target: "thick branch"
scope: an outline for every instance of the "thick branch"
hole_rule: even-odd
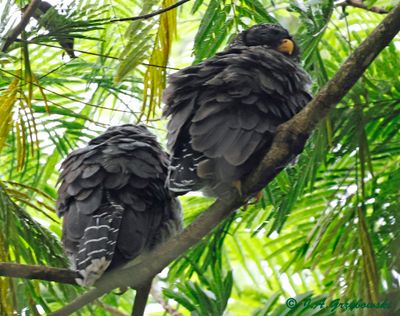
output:
[[[328,112],[331,108],[341,100],[383,48],[387,46],[400,29],[400,5],[398,5],[364,41],[345,62],[337,73],[308,105],[295,117],[280,127],[270,150],[266,155],[261,164],[252,174],[244,184],[243,191],[247,195],[257,191],[264,187],[282,169],[284,164],[295,154],[301,151],[308,136],[319,122]],[[213,228],[243,203],[247,197],[234,193],[229,201],[218,200],[204,212],[180,234],[169,240],[151,252],[137,260],[129,267],[111,272],[106,275],[96,284],[97,288],[88,292],[60,310],[52,315],[68,315],[105,293],[117,287],[131,285],[138,286],[151,276],[158,272],[194,245],[210,232]]]
[[[29,22],[30,19],[33,15],[36,9],[39,5],[41,1],[42,0],[32,0],[32,1],[24,12],[21,19],[20,23],[13,29],[11,30],[9,35],[7,37],[3,46],[1,50],[2,52],[6,52],[7,48],[16,40],[18,36],[25,28]]]
[[[75,280],[78,276],[77,272],[67,269],[41,266],[33,265],[26,265],[11,263],[0,263],[0,276],[15,277],[17,278],[34,279],[70,284],[76,284]]]

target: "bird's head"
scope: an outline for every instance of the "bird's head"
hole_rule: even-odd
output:
[[[286,29],[276,24],[260,24],[252,27],[238,34],[238,35],[228,47],[243,46],[267,46],[293,58],[297,58],[299,54],[299,49],[292,37]]]

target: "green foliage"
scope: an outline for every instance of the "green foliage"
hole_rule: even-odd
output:
[[[6,261],[53,266],[66,267],[67,263],[66,258],[62,254],[61,246],[58,241],[50,231],[36,221],[23,209],[10,200],[9,196],[13,196],[12,192],[6,190],[4,185],[0,183],[0,261]],[[25,280],[0,278],[0,315],[12,315],[14,310],[21,310],[25,308],[32,310],[36,310],[36,304],[40,304],[45,309],[46,313],[50,312],[50,306],[56,302],[60,303],[66,300],[69,300],[81,292],[80,288],[70,286],[60,285],[56,285],[48,282],[40,283],[37,281],[29,281]],[[21,295],[14,295],[16,290]],[[40,292],[49,294],[41,296]],[[39,283],[42,288],[40,290]]]
[[[211,269],[208,277],[195,263],[191,263],[197,272],[196,274],[199,279],[200,283],[191,281],[185,281],[178,284],[175,291],[170,289],[164,289],[165,296],[173,299],[191,312],[191,315],[222,315],[225,309],[232,290],[233,280],[232,271],[228,272],[225,277],[221,273],[219,265]]]
[[[292,2],[292,3],[288,10],[291,12],[295,12],[299,14],[299,18],[301,23],[296,35],[296,38],[301,48],[302,54],[302,59],[307,70],[312,71],[315,66],[313,64],[318,63],[320,57],[318,57],[319,52],[318,49],[318,45],[322,38],[332,15],[334,4],[334,0],[319,0],[311,2],[311,1],[305,3],[301,2]],[[323,79],[327,82],[327,77]],[[323,82],[319,82],[320,85]]]
[[[275,18],[269,15],[261,3],[257,0],[251,1],[247,0],[243,0],[238,3],[230,2],[227,3],[216,0],[210,0],[204,13],[204,15],[200,23],[198,31],[195,37],[194,50],[194,54],[195,58],[193,62],[195,64],[206,58],[212,56],[221,48],[221,44],[227,41],[229,33],[235,26],[236,32],[240,26],[245,28],[249,26],[246,20],[251,20],[257,23],[267,23],[265,22],[275,23],[279,22]],[[195,12],[199,9],[201,2],[197,1],[194,5],[192,11]]]
[[[193,63],[198,63],[223,49],[236,33],[256,23],[280,23],[291,30],[301,48],[304,66],[313,78],[313,92],[318,91],[334,74],[345,59],[377,25],[384,16],[348,6],[344,12],[333,0],[301,1],[240,0],[236,1],[199,0],[186,3],[170,14],[132,22],[106,23],[109,19],[141,15],[169,5],[175,1],[114,1],[106,4],[83,0],[67,6],[60,3],[39,22],[33,18],[20,38],[0,56],[0,238],[0,260],[63,267],[67,264],[59,243],[61,231],[60,222],[54,211],[55,187],[61,160],[73,149],[113,124],[147,122],[162,139],[165,122],[161,117],[160,98],[167,74]],[[399,41],[398,37],[380,54],[357,84],[318,127],[309,140],[303,152],[265,188],[259,201],[252,201],[214,229],[212,233],[170,266],[159,283],[164,287],[164,298],[184,315],[311,315],[330,315],[329,310],[317,310],[304,306],[321,301],[360,299],[365,301],[390,300],[393,304],[393,315],[399,312],[400,236],[399,217],[400,185],[400,72]],[[27,308],[37,314],[59,308],[83,291],[78,287],[45,282],[0,278],[0,315],[9,315]],[[110,292],[81,315],[111,315],[110,307],[129,313],[133,293],[129,291],[122,295]],[[24,2],[8,0],[0,3],[0,36],[2,41],[15,24]],[[182,198],[186,226],[211,203],[211,199],[194,195]],[[77,58],[70,61],[59,44],[60,39],[73,36]],[[365,1],[365,4],[391,9],[397,1]],[[149,315],[163,315],[163,308],[152,300]],[[289,310],[285,301],[291,297],[297,299],[297,308]]]

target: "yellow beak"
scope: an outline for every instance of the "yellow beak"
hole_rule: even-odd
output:
[[[294,51],[295,45],[293,41],[289,39],[283,39],[280,44],[277,48],[278,51],[284,53],[289,54],[287,55],[292,55],[293,51]]]

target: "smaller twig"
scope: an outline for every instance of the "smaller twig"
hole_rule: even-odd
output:
[[[64,95],[53,90],[43,87],[36,83],[32,82],[31,84],[34,86],[42,88],[44,90],[71,101],[97,108],[107,110],[120,112],[125,113],[135,114],[137,112],[130,111],[128,112],[123,110],[110,108],[108,107],[101,106],[86,102],[78,100],[78,99]],[[0,71],[5,73],[14,77],[22,80],[23,78],[13,73],[0,68]]]
[[[346,7],[349,6],[359,8],[368,11],[380,14],[387,14],[389,11],[381,7],[380,7],[375,6],[369,7],[361,0],[344,0],[337,3],[336,2],[336,6]]]
[[[149,294],[152,286],[152,282],[153,278],[151,278],[145,282],[141,285],[136,288],[136,292],[135,295],[132,309],[131,316],[141,316],[144,314],[146,307],[148,299]]]
[[[2,262],[4,263],[0,263],[0,276],[29,279],[35,279],[47,281],[52,281],[61,283],[77,285],[75,279],[79,277],[78,272],[71,270],[63,268],[48,267],[44,266],[34,265],[30,265],[11,263],[6,263]]]
[[[147,19],[157,15],[159,15],[166,12],[178,7],[187,2],[192,0],[181,0],[172,5],[162,9],[155,11],[151,13],[139,16],[133,17],[124,18],[112,19],[106,23],[122,22],[127,21],[133,21],[143,19]]]
[[[24,12],[20,22],[15,28],[10,31],[10,33],[6,39],[4,44],[0,51],[6,52],[7,48],[15,41],[16,41],[19,34],[24,30],[30,19],[33,15],[36,9],[40,5],[41,0],[32,0],[32,1]],[[139,16],[123,18],[111,19],[108,21],[104,21],[104,19],[94,20],[90,22],[103,22],[107,24],[118,22],[133,21],[139,20],[146,19],[162,14],[178,7],[187,2],[192,0],[181,0],[172,5],[162,9],[160,9],[151,13]]]
[[[116,308],[116,307],[106,304],[100,301],[98,301],[98,303],[103,309],[111,314],[111,315],[116,316],[128,316],[128,314],[124,313]]]
[[[25,28],[29,22],[30,19],[33,15],[36,9],[39,5],[41,1],[42,0],[32,0],[32,1],[22,15],[20,23],[13,29],[12,29],[7,37],[3,46],[1,49],[2,52],[6,52],[7,48],[16,40],[18,36]]]
[[[64,49],[60,46],[54,45],[41,42],[39,43],[32,40],[26,40],[16,39],[15,42],[27,43],[36,45],[41,46],[49,47],[58,49],[62,50]],[[100,54],[82,50],[76,49],[73,51],[78,52],[84,54],[96,56],[100,57],[113,59],[122,61],[126,59],[118,57],[117,57],[109,55]],[[141,63],[141,64],[146,66],[160,68],[172,70],[180,70],[180,68],[159,65],[147,63]],[[69,63],[71,60],[59,66],[61,67]],[[59,69],[57,67],[56,69],[51,72],[53,72]],[[42,77],[38,78],[41,79]]]
[[[154,282],[150,293],[154,300],[162,306],[166,313],[167,313],[173,316],[181,316],[183,315],[167,303],[168,302],[163,299],[159,290],[157,287],[156,282]]]

